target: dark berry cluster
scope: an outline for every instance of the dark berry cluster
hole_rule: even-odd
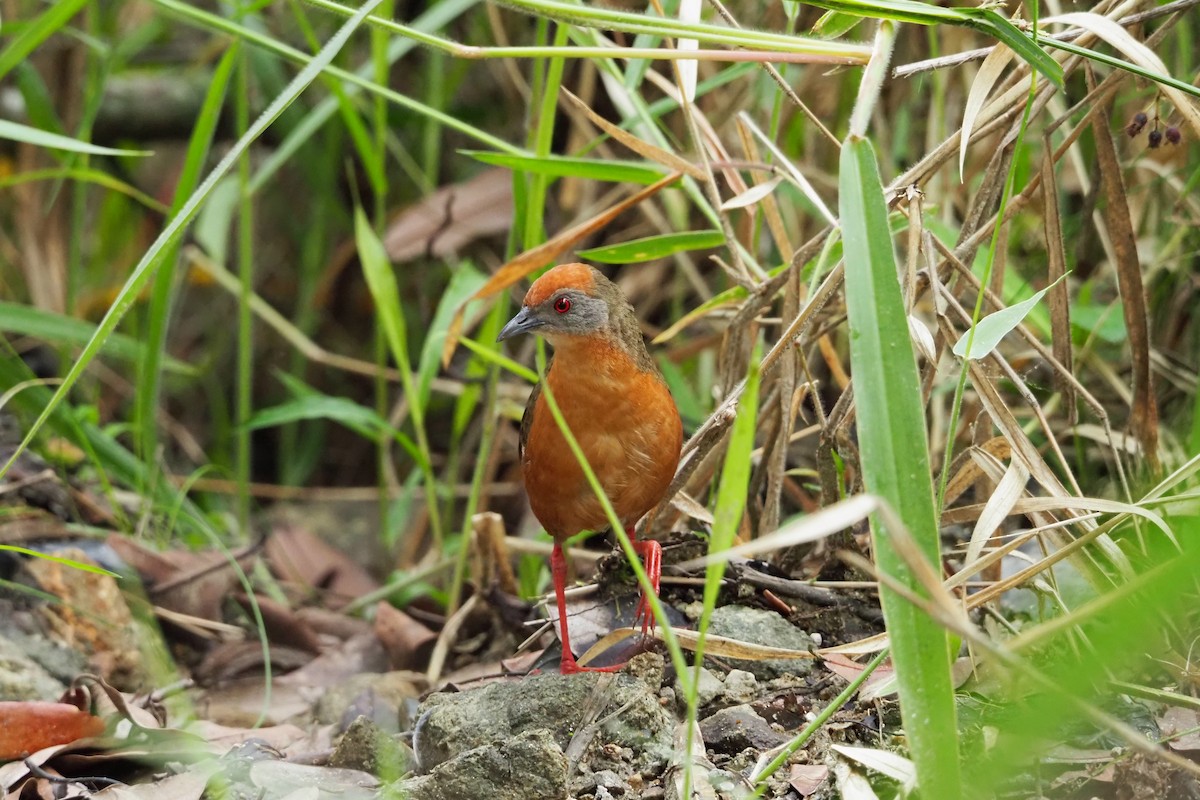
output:
[[[1165,140],[1168,144],[1175,145],[1180,144],[1182,137],[1179,128],[1175,126],[1159,127],[1159,120],[1156,112],[1153,127],[1148,134],[1148,145],[1152,150],[1161,146]],[[1129,137],[1137,137],[1151,120],[1145,112],[1137,112],[1126,125],[1125,130]]]

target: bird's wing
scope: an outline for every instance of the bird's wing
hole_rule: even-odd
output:
[[[541,392],[541,384],[540,382],[534,386],[527,402],[520,425],[518,449],[519,458],[524,464],[524,453],[525,447],[533,421],[534,411],[538,398]]]

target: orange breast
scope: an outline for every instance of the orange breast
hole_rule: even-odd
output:
[[[677,467],[682,440],[682,429],[679,414],[667,387],[659,375],[638,370],[632,359],[618,349],[603,343],[582,343],[558,350],[546,380],[566,420],[623,525],[631,526],[663,497]],[[586,530],[608,528],[607,519],[582,470],[554,421],[544,395],[537,398],[524,450],[524,476],[532,511],[548,532],[560,540]]]

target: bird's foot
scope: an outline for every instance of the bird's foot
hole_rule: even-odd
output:
[[[619,671],[625,666],[627,662],[609,666],[601,667],[586,667],[578,665],[575,658],[569,649],[564,646],[560,669],[561,675],[568,675],[589,672],[598,672],[611,673]]]
[[[659,590],[661,571],[661,544],[657,541],[651,540],[633,541],[633,547],[642,559],[646,572],[655,595],[659,595]],[[635,614],[635,628],[640,621],[643,637],[654,629],[656,622],[651,601],[643,590]]]

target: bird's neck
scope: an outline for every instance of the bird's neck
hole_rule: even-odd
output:
[[[620,343],[608,338],[595,336],[556,337],[554,357],[547,374],[547,380],[552,390],[557,393],[561,391],[589,393],[610,385],[622,385],[630,374],[641,373],[659,374],[657,368],[641,344],[641,358],[629,353]]]
[[[636,320],[631,318],[627,320],[615,320],[613,325],[602,332],[585,335],[559,334],[547,334],[546,338],[554,350],[555,362],[567,365],[588,365],[588,368],[628,370],[633,369],[642,372],[658,373],[658,369],[648,352]]]

